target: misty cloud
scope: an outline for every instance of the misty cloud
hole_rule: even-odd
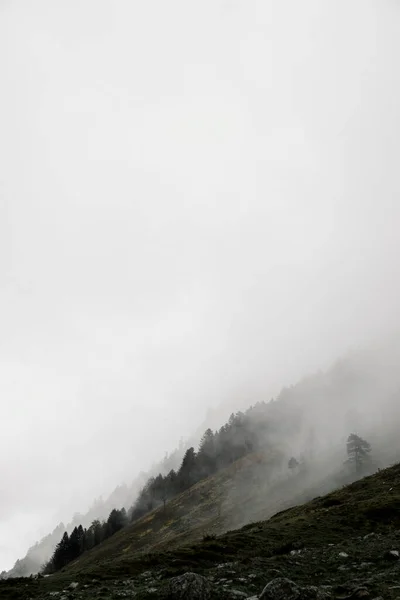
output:
[[[1,568],[6,568],[41,534],[88,506],[94,497],[133,477],[198,427],[209,408],[238,395],[273,394],[310,371],[326,366],[345,351],[398,329],[400,186],[398,175],[400,79],[398,64],[400,16],[397,3],[390,1],[225,2],[113,3],[105,0],[61,3],[19,1],[0,4],[0,132],[0,300],[1,304],[0,387],[4,428],[0,437],[1,495],[0,506]]]

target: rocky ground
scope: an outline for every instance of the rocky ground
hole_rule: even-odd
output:
[[[400,600],[400,465],[396,465],[302,505],[282,511],[266,521],[251,523],[240,529],[227,532],[221,536],[207,535],[197,544],[186,544],[163,551],[138,553],[132,540],[135,524],[128,527],[52,576],[0,580],[0,600],[114,600],[118,599],[155,600],[171,599],[202,600],[246,598],[268,600],[358,600],[367,599]]]
[[[299,547],[288,552],[267,558],[255,556],[244,561],[222,562],[199,573],[187,571],[173,577],[169,577],[169,569],[159,568],[143,572],[134,577],[107,580],[106,572],[103,579],[95,578],[91,580],[77,579],[68,583],[45,578],[9,581],[2,589],[1,598],[45,600],[110,600],[134,598],[138,600],[173,599],[201,600],[214,599],[291,600],[366,599],[400,600],[400,530],[385,535],[373,533],[317,548]]]

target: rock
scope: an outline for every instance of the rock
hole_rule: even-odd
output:
[[[171,579],[168,583],[166,590],[166,598],[173,600],[207,600],[211,598],[212,588],[211,583],[204,577],[195,573],[189,572]]]
[[[68,587],[68,589],[69,589],[73,590],[77,588],[79,584],[78,582],[71,582]]]
[[[222,563],[217,565],[216,568],[220,569],[225,568],[231,568],[237,565],[237,562],[225,562],[227,563]]]
[[[345,552],[340,552],[338,556],[342,558],[347,558],[350,556]]]
[[[237,590],[230,590],[229,594],[233,597],[236,598],[242,598],[247,599],[247,594],[241,591]]]
[[[364,584],[358,585],[351,584],[347,584],[342,586],[341,585],[336,587],[336,591],[341,593],[341,594],[345,593],[346,595],[342,596],[342,600],[367,600],[371,597],[369,592],[367,588]]]
[[[331,597],[328,592],[320,590],[316,587],[312,586],[300,587],[292,581],[286,578],[276,578],[267,584],[259,597],[259,600],[325,600]]]
[[[387,560],[395,561],[399,560],[400,556],[400,555],[399,551],[395,550],[389,550],[391,551],[387,551],[384,555],[384,558]]]

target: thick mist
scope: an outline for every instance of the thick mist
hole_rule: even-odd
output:
[[[0,328],[0,390],[4,426],[0,438],[0,569],[7,568],[39,537],[90,506],[95,497],[108,494],[121,480],[129,482],[198,428],[211,408],[246,406],[261,398],[268,399],[307,374],[325,368],[350,349],[365,347],[398,331],[400,190],[398,175],[400,76],[397,66],[400,44],[400,8],[391,0],[250,2],[213,0],[196,5],[183,1],[138,3],[133,1],[0,2]],[[371,393],[371,415],[379,399]]]

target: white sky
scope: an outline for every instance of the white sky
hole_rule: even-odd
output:
[[[204,0],[200,3],[186,0],[108,0],[0,0],[0,390],[2,423],[0,445],[0,569],[9,568],[42,533],[124,479],[130,479],[199,425],[207,410],[241,389],[275,389],[329,362],[349,347],[398,326],[399,272],[400,6],[396,0]]]

